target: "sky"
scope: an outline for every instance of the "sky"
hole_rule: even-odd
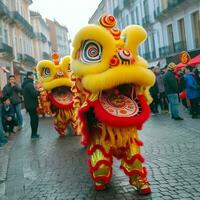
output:
[[[88,24],[89,19],[93,14],[101,0],[33,0],[33,4],[31,6],[30,4],[30,9],[39,12],[42,16],[44,18],[55,19],[62,25],[68,26],[67,27],[69,31],[70,37],[72,40],[78,30],[82,27]]]

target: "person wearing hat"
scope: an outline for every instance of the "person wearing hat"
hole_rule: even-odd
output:
[[[169,63],[167,68],[167,72],[165,73],[163,81],[164,81],[165,93],[166,91],[167,96],[169,101],[171,114],[171,118],[175,120],[182,120],[184,119],[179,116],[179,111],[178,104],[179,106],[178,91],[178,84],[175,76],[174,71],[176,67],[176,64],[174,63]]]
[[[33,72],[29,71],[31,72],[27,72],[26,78],[24,80],[23,84],[22,84],[24,100],[24,104],[26,109],[29,114],[30,117],[31,133],[32,131],[31,136],[32,139],[36,139],[39,138],[39,135],[37,134],[39,119],[37,111],[38,101],[38,97],[40,93],[35,89],[33,81],[34,81],[34,76]]]

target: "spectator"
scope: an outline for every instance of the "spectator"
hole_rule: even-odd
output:
[[[159,67],[155,67],[155,70],[156,80],[158,91],[158,101],[160,105],[162,111],[166,112],[167,110],[168,112],[168,102],[167,97],[165,91],[164,83],[163,79],[164,77],[164,73],[161,73],[161,71]]]
[[[198,104],[200,96],[200,85],[198,85],[197,80],[195,78],[195,74],[192,72],[193,68],[192,66],[187,66],[185,69],[185,81],[186,91],[186,95],[190,101],[191,106],[191,110],[192,118],[197,118],[198,116]]]
[[[33,83],[34,79],[34,75],[33,72],[27,72],[26,78],[25,79],[22,85],[23,90],[24,100],[25,107],[27,111],[28,112],[30,117],[31,133],[31,138],[39,138],[39,136],[37,133],[39,120],[37,112],[38,101],[39,91],[36,90]]]
[[[197,84],[200,85],[200,65],[197,65],[197,66],[194,70],[195,77],[197,81]]]
[[[184,70],[181,70],[178,74],[178,84],[179,96],[183,105],[186,109],[188,109],[187,98],[186,100],[185,89],[185,81],[184,74]]]
[[[9,78],[9,82],[3,89],[3,96],[8,96],[10,99],[12,105],[13,105],[17,121],[18,125],[18,128],[21,129],[23,124],[23,120],[21,110],[22,93],[22,91],[20,87],[16,84],[16,80],[14,75],[10,75]]]
[[[174,63],[170,63],[168,66],[168,69],[164,76],[164,81],[165,91],[167,95],[169,101],[171,114],[172,119],[177,120],[182,120],[184,119],[179,116],[178,103],[179,105],[178,96],[178,86],[177,81],[173,72],[176,66]]]
[[[2,122],[2,118],[0,115],[0,147],[8,142],[8,141],[4,133]],[[2,116],[2,103],[1,105],[2,100],[1,98],[0,103],[0,112]]]
[[[6,135],[10,135],[13,131],[14,126],[18,125],[17,124],[15,116],[15,112],[10,100],[8,96],[7,96],[3,97],[3,99],[2,114],[1,112],[2,116],[2,122],[3,128],[6,133]]]

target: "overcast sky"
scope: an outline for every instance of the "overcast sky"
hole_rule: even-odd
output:
[[[73,39],[73,38],[76,33],[80,28],[81,27],[87,24],[89,19],[92,15],[98,6],[101,0],[33,0],[33,4],[30,7],[31,10],[37,11],[45,18],[55,19],[60,23],[63,25],[67,26],[69,30],[71,39]]]

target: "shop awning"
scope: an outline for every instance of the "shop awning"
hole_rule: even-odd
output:
[[[184,67],[188,65],[195,66],[196,64],[200,64],[200,55],[199,55],[195,57],[190,60],[187,64],[183,64],[181,63],[177,64],[177,67],[180,68]]]
[[[200,55],[197,56],[190,60],[188,64],[191,65],[193,65],[200,64]]]

